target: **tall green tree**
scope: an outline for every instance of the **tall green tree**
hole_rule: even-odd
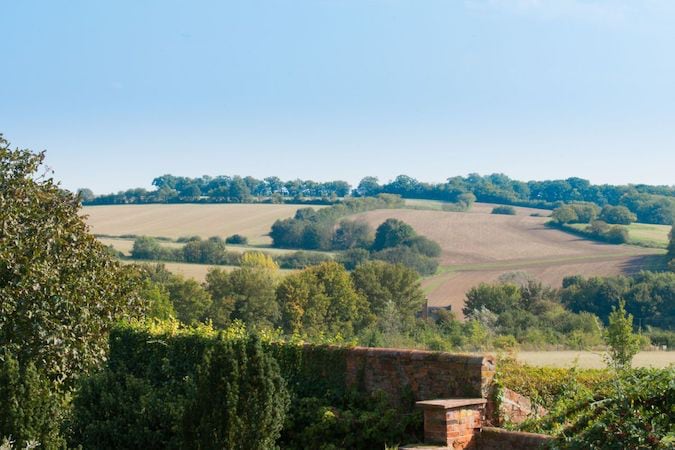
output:
[[[357,221],[343,220],[336,229],[333,238],[333,248],[336,249],[345,250],[355,248],[367,248],[372,244],[373,238],[373,233],[369,223],[362,221]]]
[[[22,366],[31,362],[52,380],[71,386],[79,375],[102,362],[106,354],[108,330],[120,319],[142,316],[146,307],[139,294],[140,280],[133,268],[121,266],[89,232],[80,214],[78,197],[61,189],[42,166],[45,154],[18,149],[12,150],[9,143],[0,135],[0,252],[0,348],[10,351]]]
[[[351,336],[356,331],[365,325],[369,316],[368,306],[363,296],[356,292],[349,274],[342,266],[334,262],[328,262],[305,269],[301,272],[287,276],[281,283],[277,290],[277,297],[281,310],[281,322],[285,332],[302,334],[310,336],[333,335]]]
[[[212,299],[209,293],[196,281],[192,279],[184,279],[183,277],[174,275],[171,280],[167,285],[168,292],[170,297],[178,319],[182,322],[189,325],[204,321],[209,318],[209,313],[212,303]]]
[[[361,264],[353,271],[352,276],[355,288],[362,296],[366,298],[372,311],[378,319],[395,316],[397,321],[402,325],[410,325],[414,322],[416,314],[420,312],[425,303],[426,298],[421,288],[418,273],[400,264],[390,264],[380,261],[372,261]]]
[[[252,450],[276,448],[275,443],[279,437],[290,402],[286,385],[275,359],[263,350],[261,343],[255,336],[244,340],[219,340],[206,354],[197,371],[194,400],[187,406],[183,421],[183,445],[187,448],[208,450],[227,449]]]
[[[416,233],[412,227],[403,221],[397,219],[389,218],[377,228],[372,248],[375,251],[379,251],[388,248],[396,247],[404,244],[405,241],[415,236]]]
[[[621,299],[617,307],[609,314],[609,322],[605,334],[605,341],[608,347],[608,357],[610,365],[617,369],[629,368],[633,358],[639,350],[639,337],[633,333],[633,316],[625,311],[625,301]]]
[[[637,220],[637,216],[624,206],[617,206],[605,205],[600,214],[599,218],[607,223],[612,224],[628,225]]]
[[[519,307],[521,299],[521,291],[519,286],[510,283],[504,284],[495,284],[481,283],[476,287],[472,288],[467,292],[465,305],[463,309],[463,313],[468,316],[475,312],[485,308],[494,313],[499,314]]]

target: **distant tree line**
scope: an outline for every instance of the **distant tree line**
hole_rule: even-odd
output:
[[[228,251],[226,247],[229,238],[224,240],[219,237],[211,237],[206,239],[196,236],[178,239],[179,242],[183,242],[184,246],[172,247],[163,245],[159,239],[146,236],[135,237],[130,257],[136,260],[146,260],[180,262],[216,265],[240,266],[248,254],[260,252],[244,252]],[[282,269],[300,269],[327,261],[332,260],[330,255],[314,252],[299,251],[282,255],[269,255]]]
[[[564,203],[579,202],[590,202],[602,207],[606,205],[624,206],[634,213],[639,222],[662,224],[672,224],[675,211],[675,186],[654,186],[641,184],[624,186],[612,185],[593,185],[587,180],[579,178],[570,178],[563,180],[532,181],[526,182],[514,180],[503,174],[494,174],[485,176],[471,174],[466,177],[459,176],[450,178],[444,183],[426,183],[402,174],[389,183],[380,185],[376,177],[367,177],[361,180],[353,195],[368,196],[384,193],[397,194],[404,198],[429,199],[454,202],[464,193],[472,193],[478,202],[485,202],[538,207],[552,209]]]
[[[564,203],[581,202],[590,202],[602,207],[607,205],[627,207],[641,223],[672,224],[675,211],[675,186],[629,185],[593,185],[587,180],[574,177],[562,180],[530,181],[526,182],[514,180],[503,174],[480,175],[471,173],[465,177],[460,176],[452,177],[441,183],[425,183],[403,174],[388,183],[380,184],[377,177],[364,177],[354,190],[346,181],[317,182],[309,180],[297,180],[283,181],[276,177],[268,177],[261,180],[253,177],[227,176],[189,178],[170,175],[164,175],[153,180],[154,191],[139,188],[96,197],[90,189],[81,189],[80,194],[84,205],[110,204],[204,202],[215,203],[280,202],[332,203],[343,197],[350,196],[371,197],[382,193],[397,194],[404,198],[427,199],[462,204],[468,201],[467,194],[472,194],[476,201],[546,208],[552,209]]]
[[[317,182],[310,180],[295,180],[283,181],[277,177],[268,177],[262,180],[249,176],[245,177],[235,176],[219,176],[215,177],[205,176],[195,178],[164,175],[153,179],[152,184],[156,189],[151,191],[141,188],[131,189],[114,194],[95,196],[88,188],[79,191],[84,205],[125,204],[201,202],[208,203],[246,203],[263,200],[274,203],[280,203],[290,200],[297,202],[320,203],[331,203],[350,194],[351,188],[350,184],[344,181]]]

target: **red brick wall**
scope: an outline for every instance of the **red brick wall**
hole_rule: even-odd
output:
[[[425,400],[441,398],[465,397],[486,397],[495,371],[495,358],[489,355],[483,356],[462,355],[439,352],[412,350],[355,347],[347,352],[347,384],[359,386],[369,392],[381,390],[398,399],[405,387],[411,389],[415,400]]]
[[[542,417],[549,412],[544,408],[533,404],[529,398],[507,388],[501,387],[502,395],[500,404],[496,406],[494,395],[489,395],[486,411],[486,417],[489,424],[497,426],[501,426],[507,423],[517,424],[533,417]]]
[[[509,431],[499,428],[484,427],[480,433],[476,435],[475,442],[477,448],[483,450],[531,450],[543,448],[551,440],[550,436],[538,434]]]

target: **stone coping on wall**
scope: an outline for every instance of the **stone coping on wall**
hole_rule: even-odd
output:
[[[452,409],[461,407],[465,406],[476,405],[483,405],[487,403],[487,400],[483,398],[462,398],[460,399],[440,399],[434,400],[420,401],[416,402],[416,406],[423,409]]]

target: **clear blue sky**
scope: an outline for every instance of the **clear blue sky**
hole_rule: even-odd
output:
[[[227,174],[357,181],[372,174],[385,181],[403,172],[426,181],[440,181],[457,174],[502,172],[521,180],[582,176],[598,183],[675,184],[675,0],[408,0],[74,1],[0,0],[2,22],[0,86],[0,131],[16,146],[47,150],[48,162],[67,188],[89,187],[99,194],[149,184],[154,176],[166,173],[189,176]]]

